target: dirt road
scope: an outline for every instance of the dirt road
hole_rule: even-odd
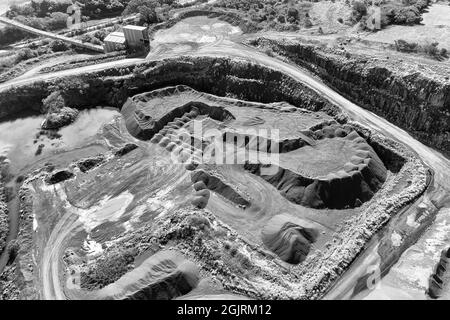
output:
[[[18,80],[16,79],[0,85],[0,91],[7,90],[16,86],[28,84],[38,81],[49,80],[58,78],[68,76],[86,73],[110,68],[115,67],[124,67],[137,64],[137,63],[145,61],[145,59],[137,58],[133,58],[131,59],[127,59],[98,64],[74,69],[69,69],[47,74],[39,75],[32,74],[32,77],[22,77]]]

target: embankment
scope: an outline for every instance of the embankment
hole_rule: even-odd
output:
[[[447,74],[435,74],[431,72],[405,72],[400,68],[401,62],[392,61],[388,63],[361,56],[340,53],[335,50],[325,49],[315,44],[288,40],[277,40],[262,38],[258,38],[250,41],[250,44],[280,55],[316,74],[328,84],[340,93],[357,104],[387,119],[398,126],[406,130],[421,142],[437,149],[450,156],[450,82]],[[425,66],[423,70],[429,70]]]
[[[67,106],[78,109],[89,108],[101,105],[106,105],[121,108],[128,98],[139,93],[150,91],[164,87],[178,85],[186,85],[200,91],[221,96],[229,96],[243,100],[267,103],[275,101],[285,101],[297,107],[315,111],[320,110],[325,112],[339,120],[345,121],[345,117],[337,107],[311,89],[280,72],[247,62],[225,58],[199,57],[184,57],[174,59],[146,62],[133,67],[119,68],[112,68],[76,76],[71,75],[53,80],[42,81],[27,85],[19,86],[0,92],[0,118],[20,112],[28,109],[41,110],[42,100],[55,91],[59,91],[64,99]]]

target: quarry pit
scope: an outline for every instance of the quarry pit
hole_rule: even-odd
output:
[[[40,110],[42,100],[56,90],[70,107],[86,111],[102,106],[102,110],[115,110],[97,130],[63,150],[53,151],[24,166],[20,172],[10,165],[18,217],[17,238],[20,248],[14,262],[5,268],[3,298],[29,299],[309,299],[357,297],[372,288],[373,265],[383,276],[433,220],[438,201],[445,198],[440,187],[442,174],[437,174],[413,146],[399,141],[396,127],[380,128],[372,117],[342,106],[342,101],[327,90],[317,90],[315,78],[304,80],[297,69],[289,69],[286,63],[234,42],[242,36],[238,28],[202,17],[194,20],[194,35],[178,34],[186,24],[156,33],[158,46],[143,62],[87,70],[74,74],[62,72],[56,77],[49,76],[37,81],[0,91],[1,116],[8,116],[20,106],[21,112]],[[226,47],[229,52],[225,55],[220,51]],[[214,27],[220,31],[214,38]]]
[[[183,58],[166,60],[141,66],[140,72],[121,76],[79,78],[87,90],[100,90],[112,101],[122,101],[121,114],[99,131],[93,143],[103,145],[107,151],[97,156],[68,163],[62,171],[37,169],[24,181],[20,190],[23,211],[18,239],[22,243],[17,265],[22,285],[20,292],[22,298],[75,299],[205,298],[230,295],[237,298],[320,298],[346,269],[371,237],[426,189],[428,169],[407,149],[353,121],[337,107],[303,85],[275,71],[237,60],[208,58]],[[212,129],[236,160],[240,151],[256,151],[270,156],[266,162],[247,160],[229,163],[206,135],[198,134],[198,127],[202,133]],[[117,93],[124,81],[136,94]],[[243,76],[244,70],[257,70],[253,79]],[[202,91],[207,81],[217,83]],[[250,83],[252,87],[236,85],[241,82]],[[166,73],[167,68],[179,71]],[[266,134],[277,131],[276,137]]]

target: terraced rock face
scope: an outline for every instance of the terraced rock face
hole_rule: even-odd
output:
[[[267,104],[230,99],[200,92],[186,86],[178,85],[178,86],[155,90],[148,93],[139,94],[128,99],[122,107],[122,113],[125,119],[127,128],[132,135],[148,141],[167,124],[173,122],[175,118],[190,114],[192,118],[202,115],[206,115],[210,118],[218,121],[227,123],[230,129],[246,128],[250,127],[256,129],[275,129],[280,130],[280,137],[285,138],[294,135],[301,135],[302,131],[325,122],[334,121],[334,119],[324,111],[318,110],[314,112],[299,108],[285,102],[280,102]],[[293,120],[286,122],[286,115]],[[194,109],[198,110],[196,114],[190,112]],[[248,106],[244,110],[243,106]]]

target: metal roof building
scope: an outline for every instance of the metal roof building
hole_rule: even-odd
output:
[[[150,42],[148,32],[148,28],[146,27],[137,26],[131,25],[127,25],[123,27],[123,30],[128,46],[133,47],[142,47],[149,44]]]
[[[120,32],[111,32],[104,40],[104,49],[106,53],[112,52],[115,51],[119,51],[125,49],[127,42],[124,33]]]

